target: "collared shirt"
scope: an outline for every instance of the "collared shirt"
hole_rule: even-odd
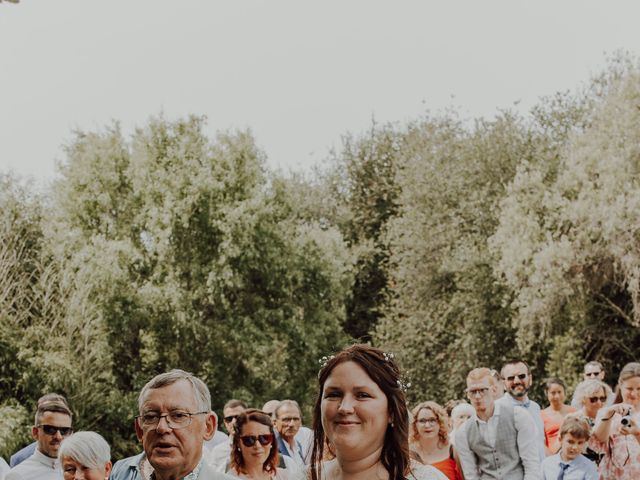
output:
[[[573,461],[566,462],[561,459],[560,454],[556,454],[546,458],[542,463],[542,467],[544,480],[557,480],[561,468],[560,464],[568,464],[569,465],[564,474],[564,480],[598,480],[598,472],[595,464],[582,455],[578,455]]]
[[[498,403],[504,401],[508,401],[515,407],[520,407],[526,410],[534,421],[536,427],[536,431],[538,442],[538,447],[540,462],[541,462],[546,458],[545,447],[545,441],[544,422],[542,418],[540,406],[534,401],[527,398],[525,401],[520,401],[514,398],[507,392],[505,392],[504,396],[495,403]]]
[[[59,465],[57,458],[52,458],[45,455],[37,449],[32,455],[7,473],[5,480],[62,480],[62,471]]]
[[[293,460],[300,466],[304,467],[304,456],[301,447],[300,443],[294,439],[294,446],[292,447],[287,441],[283,439],[283,444],[292,460]]]
[[[203,460],[201,459],[193,471],[186,475],[182,480],[197,480],[201,469],[202,469],[203,464]],[[156,480],[156,476],[154,471],[151,475],[151,480]]]
[[[497,427],[502,408],[499,402],[494,403],[494,412],[487,422],[478,418],[476,413],[458,429],[455,440],[456,448],[463,471],[465,480],[480,480],[475,454],[469,445],[466,431],[472,421],[477,423],[480,434],[489,445],[495,446]],[[524,409],[514,408],[514,421],[517,432],[517,440],[519,455],[525,471],[525,480],[540,478],[540,466],[536,441],[536,427],[529,414]]]

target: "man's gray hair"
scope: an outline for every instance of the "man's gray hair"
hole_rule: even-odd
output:
[[[279,418],[279,417],[278,413],[280,409],[286,406],[294,406],[298,411],[300,415],[301,416],[302,416],[302,412],[300,407],[298,403],[294,400],[287,399],[281,401],[274,410],[274,412],[275,418]]]
[[[142,389],[138,398],[138,405],[139,411],[142,415],[142,407],[146,396],[149,390],[169,386],[181,380],[187,380],[192,386],[198,411],[202,411],[211,412],[211,398],[209,389],[204,382],[192,374],[180,369],[174,369],[158,375],[151,379]]]
[[[586,372],[586,369],[589,367],[596,367],[600,369],[602,371],[604,371],[604,368],[602,363],[598,361],[590,361],[584,365],[583,371]]]
[[[612,390],[609,385],[597,379],[589,379],[579,383],[576,387],[574,394],[574,401],[581,407],[582,407],[584,400],[597,393],[602,389],[604,389],[605,396],[608,398],[612,395]]]
[[[58,457],[61,463],[64,457],[68,457],[86,467],[93,469],[104,469],[106,463],[110,461],[110,449],[109,445],[103,437],[96,432],[88,431],[81,431],[73,434],[63,441],[58,452]]]

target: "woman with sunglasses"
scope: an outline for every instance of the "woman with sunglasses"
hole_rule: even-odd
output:
[[[626,364],[619,376],[615,405],[604,407],[599,411],[593,432],[590,446],[604,455],[599,467],[600,480],[636,480],[640,478],[640,363],[633,363]]]
[[[581,407],[576,413],[585,418],[593,429],[599,410],[606,405],[608,400],[612,395],[612,390],[607,384],[597,379],[589,379],[582,382],[577,385],[574,393],[574,402]],[[583,455],[596,464],[599,465],[603,455],[593,450],[588,445]]]
[[[449,439],[448,422],[448,417],[445,410],[438,403],[431,401],[419,403],[412,411],[410,443],[412,457],[421,463],[435,467],[447,476],[451,480],[463,480],[463,476],[454,458],[454,451]]]
[[[550,378],[546,380],[544,390],[548,400],[549,406],[541,411],[544,426],[545,442],[545,452],[547,456],[557,454],[560,448],[559,434],[562,423],[567,415],[576,411],[575,407],[565,404],[566,394],[566,385],[560,378]]]
[[[271,417],[262,411],[255,409],[249,409],[237,416],[234,428],[229,474],[233,475],[239,478],[254,480],[292,480],[300,478],[297,473],[292,475],[290,470],[279,468],[279,461],[278,450],[275,444],[275,436]]]
[[[405,385],[392,355],[370,345],[354,345],[330,357],[323,358],[319,376],[319,392],[314,408],[313,428],[314,432],[314,443],[309,479],[316,480],[374,479],[379,480],[446,480],[445,476],[433,467],[420,465],[411,461],[408,438],[409,418],[404,391]],[[327,444],[336,458],[324,462]]]

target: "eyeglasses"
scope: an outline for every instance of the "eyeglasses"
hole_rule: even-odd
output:
[[[192,416],[197,415],[208,414],[208,411],[196,412],[194,413],[182,411],[173,411],[164,415],[157,412],[148,412],[137,417],[140,421],[141,425],[148,428],[157,427],[161,419],[165,418],[168,427],[175,430],[176,429],[184,428],[190,425],[192,421]]]
[[[588,377],[596,377],[600,375],[601,373],[601,371],[596,371],[598,372],[593,372],[585,373],[585,376]]]
[[[263,447],[273,442],[273,434],[264,434],[256,436],[251,435],[241,436],[240,439],[245,447],[253,447],[258,441]]]
[[[506,379],[508,382],[512,382],[517,378],[520,380],[525,380],[528,376],[528,374],[526,373],[521,373],[523,374],[514,375],[506,377]]]
[[[286,424],[286,423],[290,423],[292,422],[297,423],[301,421],[301,418],[299,417],[283,417],[280,421]]]
[[[230,423],[234,420],[237,419],[238,415],[231,415],[229,416],[225,416],[224,418],[224,422],[229,423]]]
[[[599,401],[599,402],[604,403],[607,401],[607,397],[605,396],[595,396],[593,397],[589,397],[589,401],[592,403],[595,403]]]
[[[484,387],[486,388],[470,389],[466,391],[468,396],[470,397],[479,396],[484,396],[489,390],[489,388]]]
[[[53,436],[58,432],[64,437],[68,436],[73,433],[73,427],[62,427],[44,424],[41,425],[37,425],[38,428],[42,428],[43,432],[48,435]]]
[[[417,423],[424,425],[428,424],[432,426],[436,425],[438,423],[438,419],[436,418],[422,418],[417,420]]]

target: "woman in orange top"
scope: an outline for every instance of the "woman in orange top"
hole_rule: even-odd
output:
[[[548,378],[545,384],[545,392],[550,406],[541,411],[541,415],[544,423],[545,443],[545,452],[547,456],[556,454],[560,448],[559,434],[560,428],[564,419],[567,415],[576,411],[574,407],[565,404],[566,394],[566,387],[564,382],[558,378]]]
[[[411,454],[413,458],[422,463],[436,468],[451,480],[464,480],[462,472],[454,458],[454,451],[449,442],[448,417],[445,410],[435,402],[427,401],[419,404],[412,410],[412,417],[410,441]]]

